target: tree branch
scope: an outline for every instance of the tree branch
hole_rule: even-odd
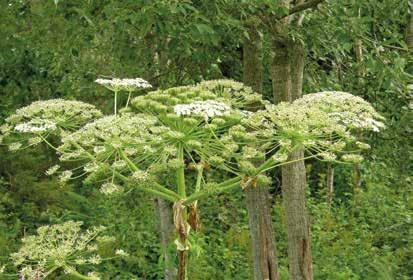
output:
[[[310,0],[300,4],[298,4],[291,8],[288,15],[287,16],[300,12],[305,10],[316,6],[325,0]]]

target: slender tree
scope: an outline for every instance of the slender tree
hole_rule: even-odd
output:
[[[326,182],[327,198],[326,200],[329,207],[331,207],[333,199],[334,191],[334,168],[332,163],[328,161],[327,165],[326,178]]]
[[[267,186],[258,185],[256,188],[247,188],[245,192],[249,218],[249,223],[252,246],[254,279],[258,280],[263,279],[267,279],[272,280],[279,279],[278,268],[277,254],[274,236],[271,221],[269,199],[269,191]],[[254,91],[258,93],[262,93],[263,74],[263,66],[262,61],[263,57],[262,46],[262,34],[256,25],[251,25],[248,30],[249,39],[245,39],[243,51],[243,76],[244,84],[251,86]]]
[[[273,56],[271,67],[272,71],[272,80],[274,103],[285,102],[291,102],[302,96],[303,74],[304,67],[305,49],[303,42],[290,36],[288,31],[294,23],[299,28],[303,19],[302,15],[297,17],[297,13],[314,7],[323,1],[299,1],[293,6],[291,0],[284,0],[279,2],[280,7],[286,16],[275,20],[271,19],[267,19],[267,24],[270,28],[270,37]],[[289,159],[292,163],[282,168],[282,193],[287,225],[289,266],[290,278],[296,280],[306,280],[313,279],[311,248],[310,223],[309,215],[306,205],[306,172],[304,162],[304,150],[290,152]]]
[[[173,231],[172,214],[170,203],[161,198],[157,198],[154,200],[155,206],[155,210],[158,217],[158,229],[164,264],[164,280],[171,280],[176,279],[176,269],[174,265],[173,256],[168,248],[171,243],[173,235]]]

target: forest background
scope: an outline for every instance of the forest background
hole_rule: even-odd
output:
[[[373,148],[365,154],[366,160],[358,166],[334,166],[334,194],[331,202],[328,198],[327,165],[321,162],[307,161],[307,202],[311,217],[311,233],[314,279],[412,279],[413,271],[411,145],[412,94],[413,44],[412,2],[405,0],[345,0],[341,1],[327,0],[314,5],[293,15],[300,24],[289,25],[284,32],[292,39],[305,45],[303,94],[332,89],[349,92],[367,99],[386,119],[386,130],[379,134],[365,136]],[[109,92],[92,82],[98,77],[143,77],[159,89],[195,83],[204,80],[226,78],[242,81],[246,41],[251,40],[251,26],[257,29],[262,40],[263,82],[263,97],[273,101],[273,64],[272,31],[263,17],[284,18],[289,14],[282,1],[260,0],[174,1],[170,0],[138,1],[40,1],[1,1],[0,5],[0,111],[1,121],[17,109],[36,100],[56,98],[74,99],[92,103],[110,113],[113,101]],[[0,152],[0,263],[12,271],[9,255],[19,249],[21,236],[33,233],[38,226],[79,219],[89,226],[106,225],[118,244],[130,254],[128,258],[105,263],[100,268],[107,279],[162,279],[164,275],[162,247],[157,205],[149,195],[135,192],[128,196],[108,198],[95,189],[75,181],[62,188],[56,180],[46,176],[45,171],[57,161],[53,153],[46,150],[27,150],[23,153],[9,153],[3,145]],[[194,253],[189,260],[189,279],[253,279],[252,258],[247,209],[243,191],[219,197],[200,204],[202,229],[194,238]],[[281,194],[281,173],[273,172],[274,183],[269,190],[273,226],[277,247],[281,279],[288,279],[286,226]]]

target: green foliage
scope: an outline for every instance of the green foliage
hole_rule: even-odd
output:
[[[404,35],[409,11],[407,0],[360,1],[347,0],[343,1],[325,1],[314,10],[305,12],[302,27],[292,26],[288,31],[292,37],[306,43],[307,59],[304,74],[304,93],[332,90],[350,92],[365,99],[385,118],[386,129],[378,135],[366,134],[359,140],[371,144],[371,149],[362,153],[366,160],[361,166],[361,190],[355,191],[351,184],[351,167],[335,165],[334,202],[330,211],[325,204],[325,164],[308,160],[309,193],[312,216],[313,256],[315,263],[315,279],[412,279],[411,224],[411,152],[409,148],[411,129],[411,102],[412,55],[407,50]],[[107,113],[113,106],[112,94],[92,82],[97,78],[142,76],[156,87],[165,88],[183,84],[193,84],[205,79],[228,78],[239,80],[242,75],[242,41],[248,38],[245,25],[262,23],[258,15],[267,14],[281,18],[287,11],[275,1],[66,1],[1,1],[0,6],[0,110],[1,121],[19,108],[34,101],[60,98],[81,100],[92,103]],[[30,148],[17,154],[0,147],[0,270],[5,263],[6,275],[0,275],[0,279],[16,279],[6,274],[17,274],[8,256],[19,249],[21,237],[35,234],[35,228],[45,224],[56,224],[70,220],[82,220],[88,228],[102,224],[108,228],[108,234],[116,238],[116,246],[130,253],[131,257],[106,262],[98,269],[106,279],[161,279],[163,275],[162,250],[158,244],[159,237],[153,206],[147,195],[133,190],[125,196],[112,196],[110,200],[95,188],[98,179],[108,179],[105,174],[98,174],[83,184],[76,178],[63,186],[56,180],[44,175],[45,171],[56,163],[54,154],[39,143],[37,153]],[[199,204],[204,229],[190,240],[194,254],[190,258],[190,279],[251,279],[251,258],[244,202],[240,192],[230,196],[220,196]],[[274,224],[282,279],[288,279],[285,224],[279,197],[274,202]],[[271,54],[268,30],[264,28],[264,97],[272,94],[270,74]],[[154,167],[168,185],[174,184],[173,173],[158,165]],[[225,179],[215,169],[204,173],[213,180]],[[231,133],[240,141],[246,135],[236,127]],[[208,159],[215,165],[223,162],[222,155]],[[247,148],[244,154],[257,159],[261,156]],[[355,45],[361,43],[362,59],[357,57]],[[199,149],[199,143],[191,141],[187,149]],[[283,161],[284,153],[274,154],[274,160]],[[128,96],[120,94],[118,102],[124,104]],[[69,161],[58,170],[74,168]],[[272,194],[278,195],[279,186],[271,186]],[[60,142],[51,136],[50,143],[57,146]],[[189,178],[195,182],[195,171]],[[110,248],[105,248],[103,254],[109,254]],[[178,167],[171,160],[170,167]]]
[[[413,254],[411,247],[412,241],[410,237],[411,225],[410,217],[413,209],[406,207],[406,196],[410,191],[394,190],[380,184],[371,182],[368,189],[360,194],[358,202],[350,205],[340,204],[332,211],[327,208],[325,204],[318,201],[313,201],[311,210],[313,217],[313,242],[312,246],[315,260],[315,278],[320,279],[378,279],[409,279],[411,275],[411,266],[408,260]]]

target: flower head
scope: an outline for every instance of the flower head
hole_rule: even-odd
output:
[[[106,195],[110,195],[121,191],[121,187],[113,183],[107,183],[103,184],[100,190],[100,192],[101,192]]]
[[[46,174],[46,175],[50,176],[56,173],[60,168],[60,166],[59,165],[55,165],[51,167],[45,172]]]
[[[346,92],[334,91],[324,91],[326,92],[321,92],[304,95],[303,97],[294,101],[295,104],[312,108],[317,108],[327,113],[329,117],[333,118],[350,129],[367,130],[378,132],[386,126],[383,123],[383,117],[377,113],[370,103],[359,97]]]
[[[132,78],[134,79],[126,78],[122,79],[114,78],[112,79],[98,79],[94,81],[99,84],[104,86],[113,91],[135,91],[139,89],[143,89],[152,88],[152,86],[145,80],[141,78]]]
[[[50,100],[33,102],[29,105],[19,109],[12,115],[6,119],[7,127],[12,128],[8,130],[8,134],[12,131],[20,133],[39,133],[56,131],[57,127],[63,130],[75,130],[82,126],[91,120],[102,115],[100,111],[96,109],[93,105],[77,101],[58,99],[52,99]]]
[[[198,116],[203,116],[206,118],[212,118],[216,116],[223,116],[231,114],[231,107],[224,103],[211,100],[207,100],[205,101],[199,101],[188,104],[179,104],[174,106],[174,111],[177,115],[182,116],[189,116],[193,115]]]
[[[100,227],[96,227],[86,230],[82,230],[82,222],[69,221],[62,224],[58,224],[49,226],[43,226],[38,229],[36,235],[27,236],[22,239],[22,246],[18,252],[11,255],[12,259],[15,265],[20,268],[21,276],[31,280],[42,279],[33,277],[36,275],[44,275],[48,273],[50,269],[69,268],[68,273],[75,272],[78,265],[87,264],[95,264],[97,260],[101,259],[99,255],[89,249],[92,244],[96,244],[96,236],[102,232],[104,228]],[[83,262],[78,260],[84,260]]]
[[[123,250],[121,249],[117,249],[115,253],[116,255],[120,256],[125,257],[129,256],[129,254]]]
[[[40,133],[48,131],[52,131],[56,129],[57,127],[55,122],[45,119],[47,120],[37,119],[33,119],[28,122],[22,123],[17,124],[14,128],[15,131],[23,133]]]

